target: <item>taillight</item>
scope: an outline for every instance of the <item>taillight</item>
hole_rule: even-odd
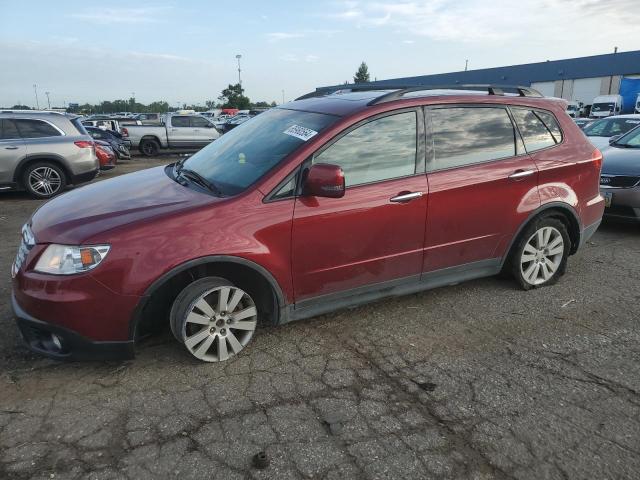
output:
[[[84,141],[80,140],[82,141],[75,141],[74,143],[77,147],[82,148],[94,148],[94,142],[90,141]]]
[[[122,126],[121,131],[122,136],[127,137],[129,136],[128,131],[128,129],[124,127],[123,128]]]
[[[601,171],[603,160],[603,156],[599,149],[596,148],[593,152],[592,155],[592,159],[594,166],[597,168],[598,174],[599,177]]]

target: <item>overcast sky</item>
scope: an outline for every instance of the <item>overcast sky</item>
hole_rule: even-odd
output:
[[[41,107],[46,99],[44,92],[49,90],[52,106],[75,101],[79,103],[129,98],[133,92],[140,103],[166,99],[171,104],[213,101],[227,84],[237,82],[236,54],[242,54],[242,81],[251,100],[282,101],[282,89],[288,101],[319,86],[350,81],[361,60],[367,61],[372,77],[380,79],[464,70],[465,58],[473,69],[608,53],[617,45],[621,51],[640,49],[638,0],[493,0],[355,1],[187,1],[21,1],[0,0],[0,107],[19,103],[36,106],[33,85],[37,83]]]

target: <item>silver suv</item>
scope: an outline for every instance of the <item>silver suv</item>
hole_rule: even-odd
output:
[[[0,114],[0,191],[22,189],[26,190],[35,198],[49,198],[62,192],[67,185],[83,183],[92,180],[100,170],[92,137],[87,134],[78,116],[49,111],[3,110]]]

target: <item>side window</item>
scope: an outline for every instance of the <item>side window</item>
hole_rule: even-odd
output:
[[[552,114],[540,111],[528,110],[520,108],[513,108],[512,111],[518,127],[524,140],[527,151],[532,152],[556,145],[562,141],[562,134],[559,126],[555,118]]]
[[[188,127],[190,126],[190,122],[189,117],[183,116],[175,116],[171,118],[171,126],[174,127]]]
[[[414,174],[416,170],[417,127],[416,112],[406,112],[383,117],[369,122],[348,133],[322,152],[314,157],[312,162],[339,165],[344,170],[346,187],[350,186],[406,176]]]
[[[293,175],[287,182],[280,187],[280,189],[271,196],[271,200],[275,200],[292,197],[295,195],[296,191],[297,183],[298,179],[298,175]]]
[[[506,109],[495,107],[454,107],[450,108],[439,108],[430,110],[432,127],[434,158],[434,163],[429,170],[437,170],[457,167],[515,156],[516,140],[515,130]]]
[[[201,117],[195,116],[189,118],[191,118],[191,125],[192,127],[201,128],[205,128],[208,126],[209,122],[205,119]]]
[[[20,139],[20,135],[17,129],[13,120],[7,119],[3,119],[5,120],[0,120],[0,140]]]
[[[59,131],[49,124],[43,121],[27,119],[16,119],[15,122],[22,138],[36,138],[60,136],[61,134]]]

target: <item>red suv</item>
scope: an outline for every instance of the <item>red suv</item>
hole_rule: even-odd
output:
[[[321,96],[309,95],[251,119],[187,159],[164,167],[152,168],[80,188],[52,200],[37,210],[22,230],[22,243],[13,267],[13,306],[22,335],[32,349],[55,357],[78,358],[108,358],[133,356],[135,341],[158,326],[169,324],[176,337],[197,360],[222,361],[238,354],[250,341],[259,322],[281,324],[394,295],[400,295],[509,271],[524,290],[554,283],[565,271],[568,258],[598,229],[605,206],[598,187],[602,157],[567,115],[563,102],[544,98],[529,88],[457,87],[453,90],[432,90],[422,87],[390,90],[341,91]]]

